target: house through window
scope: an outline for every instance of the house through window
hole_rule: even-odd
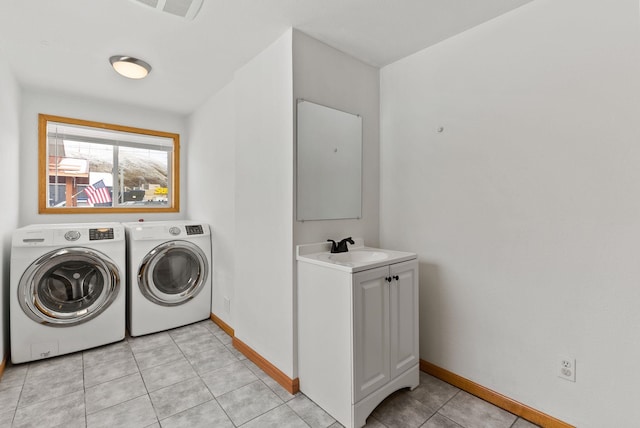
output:
[[[39,127],[40,173],[40,196],[39,207],[41,213],[131,212],[150,212],[179,211],[178,189],[179,177],[179,135],[175,134],[41,114]]]

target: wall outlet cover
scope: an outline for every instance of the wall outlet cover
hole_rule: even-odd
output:
[[[576,359],[572,357],[566,356],[559,356],[558,361],[558,377],[572,382],[576,382]]]

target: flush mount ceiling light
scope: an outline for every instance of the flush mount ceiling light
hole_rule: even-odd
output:
[[[123,76],[133,79],[141,79],[147,76],[151,70],[151,66],[146,62],[136,58],[128,56],[116,55],[110,57],[109,61],[115,70],[117,72]]]

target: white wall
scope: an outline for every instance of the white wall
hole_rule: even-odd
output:
[[[300,98],[340,110],[361,115],[363,120],[362,219],[294,222],[294,244],[323,242],[329,239],[338,240],[348,236],[364,238],[367,245],[375,246],[378,244],[379,224],[379,70],[298,31],[293,31],[293,91],[294,101]]]
[[[9,273],[11,238],[13,230],[18,226],[19,214],[18,208],[19,202],[19,147],[20,135],[19,131],[20,89],[6,62],[0,57],[0,108],[0,171],[2,171],[2,204],[4,208],[0,210],[0,361],[7,356],[8,348],[8,312]]]
[[[290,377],[294,377],[293,338],[293,143],[292,42],[292,31],[288,30],[284,35],[236,72],[234,80],[236,125],[235,130],[236,147],[235,156],[235,279],[234,328],[236,336]]]
[[[381,74],[381,246],[418,252],[420,260],[420,320],[421,358],[581,428],[631,426],[640,419],[636,398],[640,375],[637,365],[640,358],[640,265],[638,261],[640,234],[640,27],[637,1],[539,0],[382,69]],[[577,383],[557,378],[558,355],[577,357]]]
[[[233,314],[234,290],[235,238],[235,100],[234,83],[232,81],[195,111],[189,118],[189,147],[186,172],[188,204],[186,212],[189,217],[209,223],[212,229],[213,270],[212,312],[230,326],[234,325]],[[229,311],[225,305],[224,298],[229,299]]]
[[[37,172],[38,158],[38,113],[46,114],[170,132],[181,134],[181,175],[184,176],[189,147],[185,117],[175,114],[101,100],[30,88],[22,91],[22,106],[20,114],[20,189],[23,195],[20,199],[20,226],[35,223],[53,223],[109,221],[135,221],[141,218],[148,220],[165,220],[183,218],[184,207],[179,213],[163,214],[106,214],[102,215],[88,214],[38,214],[38,176]],[[185,183],[180,182],[181,206],[185,206]]]
[[[374,246],[378,242],[379,146],[379,77],[377,69],[364,64],[297,31],[290,30],[263,52],[235,73],[233,81],[189,117],[190,140],[188,185],[189,199],[187,216],[207,220],[214,229],[214,266],[212,312],[234,327],[236,336],[292,378],[297,375],[296,360],[293,246],[298,243],[322,241],[330,237],[363,237]],[[302,98],[363,115],[363,166],[363,219],[357,220],[294,222],[294,100]],[[224,298],[231,300],[230,311],[225,308]]]

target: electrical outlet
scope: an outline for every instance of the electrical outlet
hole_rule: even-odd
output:
[[[576,382],[576,362],[575,358],[564,356],[560,356],[558,362],[559,366],[558,377],[572,382]]]
[[[227,313],[230,313],[230,299],[225,297],[224,300],[224,308]]]

